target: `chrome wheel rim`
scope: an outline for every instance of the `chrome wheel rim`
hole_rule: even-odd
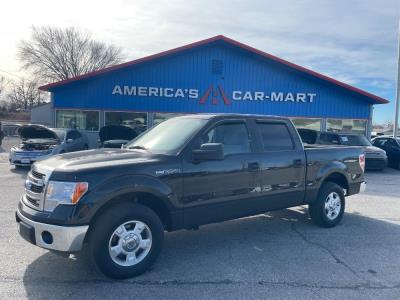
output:
[[[151,249],[152,243],[152,236],[150,228],[144,223],[140,221],[133,220],[124,223],[117,227],[112,234],[109,240],[109,252],[110,256],[115,263],[121,266],[128,267],[138,264],[146,258]]]
[[[329,220],[333,220],[337,218],[340,213],[341,207],[341,199],[338,193],[334,192],[331,192],[327,197],[325,201],[325,205],[324,208],[325,214]]]

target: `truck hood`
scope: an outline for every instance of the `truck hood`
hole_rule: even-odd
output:
[[[132,150],[122,149],[113,149],[105,148],[103,149],[99,149],[67,153],[59,155],[56,155],[47,159],[36,163],[35,165],[46,169],[50,169],[70,172],[71,171],[78,171],[86,169],[92,169],[106,167],[114,167],[122,165],[124,166],[133,164],[137,164],[153,162],[159,159],[163,156],[158,154],[153,154],[145,150],[136,149]]]
[[[19,136],[23,141],[30,140],[34,140],[38,141],[45,142],[49,140],[55,140],[59,141],[57,134],[53,131],[43,126],[39,125],[24,125],[20,127],[19,127],[17,131],[17,132]]]

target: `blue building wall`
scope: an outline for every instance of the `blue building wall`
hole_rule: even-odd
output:
[[[99,110],[125,110],[155,112],[172,112],[195,113],[206,112],[229,113],[248,113],[277,115],[297,117],[338,118],[369,119],[371,103],[365,97],[320,79],[222,42],[217,42],[187,50],[170,56],[92,77],[54,88],[53,91],[54,108],[92,109]],[[124,86],[132,90],[136,86],[136,95],[124,94]],[[280,95],[288,101],[270,101],[273,96]],[[233,100],[236,98],[256,98],[260,99],[263,94],[263,100]],[[161,90],[169,96],[173,93],[174,97],[160,96]],[[148,96],[151,86],[154,94]],[[154,97],[155,87],[159,93]]]

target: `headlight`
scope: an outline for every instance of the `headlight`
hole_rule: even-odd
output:
[[[53,211],[59,204],[74,205],[78,202],[87,191],[88,189],[88,182],[67,182],[53,181],[49,181],[46,191],[45,197],[45,201],[44,210],[47,211]]]

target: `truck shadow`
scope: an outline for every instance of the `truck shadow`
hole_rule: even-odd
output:
[[[354,213],[346,213],[342,222],[339,226],[330,229],[318,228],[312,224],[304,207],[271,212],[263,215],[204,226],[197,231],[179,231],[166,234],[163,251],[155,265],[147,272],[139,277],[122,281],[114,281],[97,273],[91,265],[86,254],[74,259],[66,259],[50,253],[44,254],[27,266],[23,278],[24,287],[28,297],[37,298],[51,298],[68,297],[75,294],[82,298],[93,296],[98,297],[110,297],[110,289],[118,289],[118,296],[129,298],[135,290],[150,289],[157,286],[170,286],[179,288],[179,285],[214,284],[243,284],[247,283],[262,284],[302,284],[312,286],[353,288],[373,286],[399,285],[397,274],[400,269],[400,227],[396,224],[367,217]]]

